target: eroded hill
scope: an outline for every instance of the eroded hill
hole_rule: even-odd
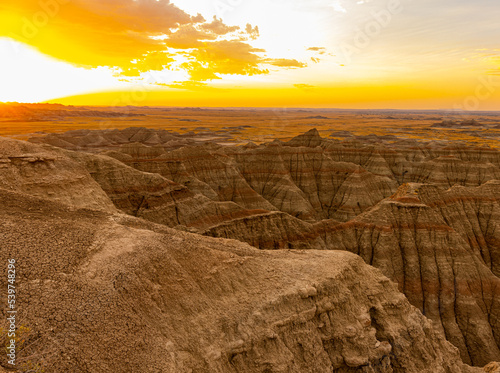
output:
[[[99,143],[99,150],[79,142],[82,133],[35,139],[41,145],[4,139],[0,140],[2,223],[3,256],[19,256],[22,290],[26,306],[26,324],[33,330],[24,356],[44,356],[46,366],[61,366],[63,371],[270,372],[475,372],[461,362],[481,366],[500,359],[499,293],[499,248],[500,153],[492,148],[394,140],[375,143],[354,139],[342,141],[322,139],[314,129],[286,143],[249,144],[239,147],[180,143],[159,132],[138,128],[121,131],[108,131],[83,134]],[[98,338],[104,350],[100,356],[90,354]],[[280,251],[261,251],[256,249],[284,249]]]

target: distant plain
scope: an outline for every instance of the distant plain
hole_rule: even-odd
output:
[[[358,110],[275,108],[185,108],[161,107],[82,107],[42,104],[0,104],[0,136],[24,139],[49,133],[61,133],[72,130],[87,129],[93,130],[114,129],[122,129],[130,127],[143,127],[167,130],[183,134],[193,131],[200,142],[204,140],[229,145],[235,145],[250,142],[261,143],[278,139],[285,141],[316,127],[323,137],[343,139],[353,136],[367,136],[371,135],[384,136],[390,141],[390,136],[420,140],[461,141],[499,148],[500,144],[500,112],[469,112],[464,114],[447,111]]]

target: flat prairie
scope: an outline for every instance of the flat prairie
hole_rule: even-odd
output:
[[[480,144],[498,148],[500,136],[500,112],[469,112],[465,114],[447,111],[360,110],[277,108],[194,108],[160,107],[81,107],[52,104],[0,104],[0,136],[27,139],[35,136],[81,129],[99,130],[108,129],[122,129],[130,127],[143,127],[155,129],[164,129],[182,134],[194,132],[198,139],[229,145],[234,145],[252,142],[259,144],[277,139],[286,141],[313,128],[317,128],[322,137],[344,139],[353,136],[384,136],[385,140],[406,138],[420,140],[461,141]]]

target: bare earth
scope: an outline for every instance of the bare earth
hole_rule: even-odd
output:
[[[466,118],[435,112],[238,109],[116,108],[65,107],[54,105],[2,105],[0,115],[0,261],[16,258],[18,309],[18,372],[336,372],[340,373],[499,372],[500,346],[500,152],[498,140],[500,115],[482,112]],[[2,307],[2,338],[6,344],[6,307]],[[0,369],[9,368],[6,357],[0,355]],[[1,276],[0,288],[7,289],[6,276]]]

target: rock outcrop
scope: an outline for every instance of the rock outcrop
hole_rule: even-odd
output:
[[[387,278],[352,253],[329,251],[261,251],[236,241],[224,241],[176,231],[131,217],[89,210],[78,210],[62,204],[0,189],[0,221],[1,261],[16,257],[17,290],[20,330],[17,363],[48,372],[222,372],[376,372],[380,373],[455,372],[471,373],[482,371],[462,364],[457,351],[397,289]],[[5,277],[0,280],[1,287],[6,287]],[[0,365],[7,366],[3,355]]]
[[[457,347],[464,362],[480,366],[500,359],[499,289],[500,259],[500,151],[489,147],[443,141],[421,141],[371,135],[352,137],[342,141],[322,138],[314,129],[287,142],[275,141],[258,145],[253,143],[238,147],[196,143],[187,135],[183,137],[171,133],[140,128],[136,129],[96,131],[36,138],[37,142],[63,141],[57,146],[72,142],[88,152],[101,151],[109,157],[75,153],[73,157],[63,152],[64,157],[80,164],[98,183],[118,208],[128,214],[179,229],[195,231],[206,236],[235,239],[261,249],[302,249],[341,250],[355,253],[395,282],[411,303],[433,322],[436,331]]]
[[[0,188],[7,189],[31,195],[58,201],[77,207],[84,207],[111,212],[115,210],[113,204],[107,195],[93,179],[85,167],[49,147],[38,146],[27,142],[0,138]]]
[[[262,210],[247,210],[232,202],[215,202],[205,196],[194,193],[184,186],[167,179],[158,174],[142,172],[128,166],[110,157],[76,152],[64,152],[67,156],[82,164],[110,198],[118,209],[130,215],[139,217],[171,227],[181,226],[203,229],[219,224],[225,221],[267,212]]]
[[[237,219],[215,225],[201,234],[213,237],[230,238],[249,243],[256,248],[268,250],[287,249],[325,249],[327,248],[324,240],[320,236],[317,229],[313,225],[298,219],[294,218],[287,214],[280,212],[271,212]]]
[[[325,234],[324,239],[328,247],[350,251],[359,255],[368,263],[382,270],[384,274],[398,283],[400,289],[414,306],[418,307],[425,315],[435,322],[435,326],[444,333],[451,342],[460,349],[464,361],[481,366],[500,357],[498,338],[500,329],[497,317],[500,311],[500,279],[490,270],[495,266],[490,253],[498,251],[496,239],[498,223],[490,220],[490,216],[474,215],[481,207],[469,208],[465,205],[462,209],[455,206],[462,201],[475,207],[475,202],[484,204],[483,193],[462,191],[462,198],[453,189],[444,193],[436,187],[418,184],[406,184],[401,187],[396,194],[347,223],[335,226]],[[475,229],[482,245],[471,246],[468,242],[479,242],[467,238]],[[486,208],[484,212],[497,213],[500,194],[495,193],[497,200],[490,208]],[[479,188],[490,189],[498,187],[496,183]],[[484,241],[484,234],[491,239]],[[465,221],[458,221],[461,216]],[[439,211],[446,210],[444,214]]]
[[[395,181],[383,176],[377,176],[352,163],[340,162],[335,162],[319,147],[311,148],[300,146],[293,147],[271,144],[251,149],[242,148],[232,149],[226,149],[225,153],[234,159],[240,173],[255,190],[281,211],[288,213],[304,220],[315,221],[328,218],[346,221],[372,206],[384,198],[389,196],[396,190],[397,185]]]

